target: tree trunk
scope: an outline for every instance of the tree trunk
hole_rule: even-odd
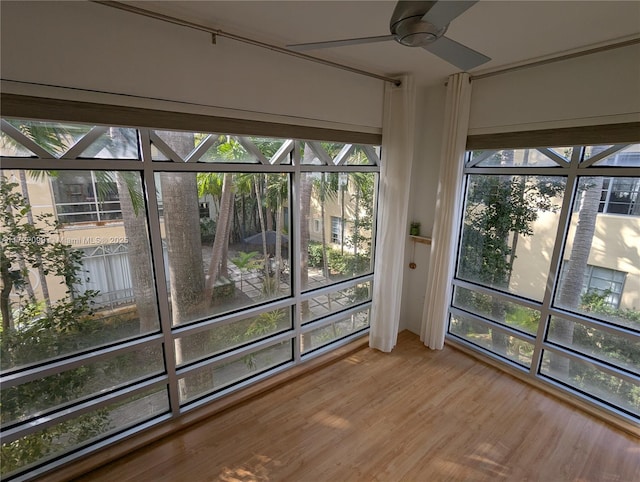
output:
[[[228,263],[228,258],[230,238],[231,234],[233,221],[235,210],[235,197],[232,193],[231,202],[229,208],[230,212],[227,217],[227,221],[224,234],[224,239],[221,259],[220,262],[220,271],[219,276],[229,278]]]
[[[345,193],[347,186],[339,186],[341,193],[341,203],[340,201],[341,209],[341,227],[340,225],[341,233],[340,239],[341,249],[341,255],[344,255],[344,247],[345,225]]]
[[[266,216],[266,228],[269,232],[270,231],[274,230],[273,223],[273,212],[270,206],[268,204],[265,208]],[[269,175],[265,176],[264,192],[267,193],[269,192]]]
[[[170,277],[170,290],[173,324],[178,325],[198,318],[204,314],[208,305],[203,298],[205,283],[202,261],[202,249],[200,232],[198,191],[196,174],[189,172],[166,172],[161,174],[160,178],[163,201],[164,222]],[[180,152],[189,152],[194,147],[194,137],[181,132],[172,133],[171,145]],[[178,364],[183,361],[192,344],[195,349],[203,337],[190,337],[185,339],[178,338],[176,344],[176,356]],[[180,389],[185,394],[184,383]]]
[[[142,189],[138,179],[126,179],[127,176],[138,176],[134,173],[116,172],[116,182],[123,219],[124,228],[128,243],[128,260],[131,273],[131,282],[140,324],[140,333],[147,333],[157,330],[158,326],[157,308],[153,272],[149,251],[149,242],[143,206],[134,206],[130,192],[130,188]]]
[[[51,304],[47,281],[41,257],[37,252],[36,257],[38,264],[38,272],[43,298],[45,305],[46,312],[50,314],[51,308]],[[19,176],[22,195],[29,205],[30,201],[26,176],[25,170],[19,170]],[[34,225],[34,220],[31,208],[27,213],[27,220],[29,224]],[[29,294],[35,301],[35,296],[30,281],[27,281],[28,285]]]
[[[282,262],[282,216],[283,218],[282,209],[282,200],[278,191],[276,214],[276,230],[275,253],[275,267],[276,275],[275,273],[276,280],[275,285],[276,289],[276,293],[278,293],[280,289],[280,281]]]
[[[204,275],[202,263],[202,249],[200,236],[199,217],[197,209],[198,201],[196,178],[194,173],[167,172],[162,174],[161,178],[167,251],[169,262],[171,299],[174,324],[178,324],[193,320],[193,315],[202,309],[204,281]]]
[[[13,328],[10,298],[10,294],[13,287],[12,277],[10,271],[11,266],[7,257],[2,253],[0,253],[0,278],[2,281],[2,286],[0,292],[0,311],[2,318],[3,331],[6,333]]]
[[[326,219],[325,204],[326,196],[325,173],[322,173],[321,177],[320,186],[320,197],[321,219],[321,229],[322,245],[323,267],[323,275],[328,282],[329,279],[328,256],[327,250],[326,235],[326,229],[325,225]]]
[[[264,267],[265,279],[269,278],[270,274],[269,267],[269,260],[266,239],[266,235],[264,215],[262,207],[262,203],[259,184],[257,177],[255,177],[254,180],[255,193],[256,197],[258,215],[262,237],[262,242],[264,258]],[[257,174],[253,176],[259,176]]]
[[[354,243],[354,257],[358,257],[358,249],[360,237],[359,238],[360,222],[360,215],[359,211],[360,207],[360,186],[356,183],[355,203],[354,214],[354,233],[353,237]]]
[[[301,277],[301,285],[303,289],[308,288],[308,279],[309,255],[308,251],[310,239],[309,222],[311,202],[312,186],[312,181],[308,175],[302,174],[300,189],[300,235]],[[313,152],[308,144],[305,144],[303,155],[304,159],[303,163],[310,163],[314,156]],[[302,320],[309,314],[310,310],[308,301],[301,302]],[[304,351],[305,347],[311,346],[311,337],[308,333],[303,335],[302,342],[302,350]]]
[[[228,238],[225,238],[229,217],[231,213],[230,208],[232,204],[233,194],[233,173],[225,173],[223,179],[222,192],[218,217],[216,224],[216,232],[212,249],[212,254],[208,272],[206,288],[207,293],[206,296],[209,301],[212,297],[215,284],[219,277],[221,261],[223,256],[224,246]]]
[[[164,172],[161,176],[161,186],[163,198],[164,220],[170,276],[170,289],[173,323],[176,325],[197,319],[206,314],[207,300],[203,299],[205,283],[202,261],[202,249],[200,233],[196,173]],[[213,373],[209,370],[203,370],[193,377],[188,384],[182,379],[179,388],[182,401],[188,399],[213,385]],[[176,361],[179,365],[188,359],[190,353],[202,353],[206,348],[207,337],[192,337],[176,338]]]
[[[578,218],[573,240],[572,248],[565,272],[563,281],[558,293],[558,305],[571,310],[575,310],[580,307],[582,289],[587,268],[596,224],[603,184],[603,177],[595,177],[581,179],[589,187],[583,191]],[[554,328],[555,339],[561,344],[569,346],[573,343],[574,324],[560,319],[555,319]],[[555,373],[563,375],[569,375],[569,358],[553,355],[550,360],[550,368]]]

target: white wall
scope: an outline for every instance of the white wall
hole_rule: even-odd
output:
[[[474,81],[470,119],[470,134],[476,134],[593,125],[640,120],[640,45],[635,45],[541,66],[522,70]]]
[[[473,83],[469,134],[479,134],[636,121],[640,121],[640,46],[636,45],[579,58],[478,80]],[[413,168],[409,218],[422,223],[421,234],[428,236],[432,233],[439,172],[442,129],[444,114],[445,86],[436,86],[419,92],[416,128],[417,145]],[[404,280],[401,327],[419,333],[428,273],[429,251],[427,246],[416,244],[414,260],[418,266],[414,271],[407,268],[414,248],[408,240]]]
[[[223,38],[213,45],[209,34],[151,19],[89,2],[23,2],[1,1],[1,70],[3,79],[137,96],[233,109],[237,117],[255,118],[254,112],[289,117],[283,121],[339,128],[379,132],[382,124],[383,82]],[[45,88],[3,82],[3,91],[68,98],[104,100],[104,96],[80,91],[61,93]],[[126,103],[139,104],[139,99],[127,98]]]
[[[416,94],[416,124],[414,156],[408,218],[421,223],[421,235],[431,237],[433,227],[440,163],[440,153],[442,134],[442,125],[444,117],[444,104],[446,89],[443,84],[435,87],[419,89]],[[430,255],[430,246],[411,242],[408,237],[405,252],[405,267],[400,325],[400,330],[408,329],[415,333],[419,333],[421,323]],[[416,269],[408,269],[411,261],[416,263]]]

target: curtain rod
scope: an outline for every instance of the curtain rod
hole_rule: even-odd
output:
[[[478,75],[471,75],[470,80],[478,80],[515,71],[531,68],[580,57],[606,51],[633,45],[640,43],[640,37],[630,39],[613,43],[566,54],[554,57],[531,62],[519,65],[512,66]]]
[[[321,64],[353,73],[389,82],[397,86],[402,85],[399,79],[384,76],[345,65],[315,57],[302,53],[289,50],[285,48],[263,42],[257,40],[201,25],[175,17],[162,14],[130,5],[115,1],[90,0],[94,3],[126,11],[132,13],[177,25],[209,33],[211,34],[213,43],[215,43],[217,36],[226,38],[291,56]]]

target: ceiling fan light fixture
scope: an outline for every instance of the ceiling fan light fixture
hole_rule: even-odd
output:
[[[419,32],[417,33],[409,34],[403,37],[398,37],[398,42],[406,46],[413,47],[417,47],[426,45],[436,40],[437,38],[434,34],[426,32]]]
[[[447,26],[442,27],[438,27],[428,22],[423,21],[416,17],[411,17],[402,20],[393,25],[392,32],[399,43],[405,46],[414,47],[422,47],[435,41],[443,35],[447,31]]]

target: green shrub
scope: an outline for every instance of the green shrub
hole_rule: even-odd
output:
[[[308,248],[308,267],[314,267],[318,268],[323,266],[323,255],[322,244],[317,242],[310,242]]]
[[[216,223],[212,219],[208,218],[200,219],[200,230],[201,238],[202,242],[211,242],[214,240],[216,229]]]

